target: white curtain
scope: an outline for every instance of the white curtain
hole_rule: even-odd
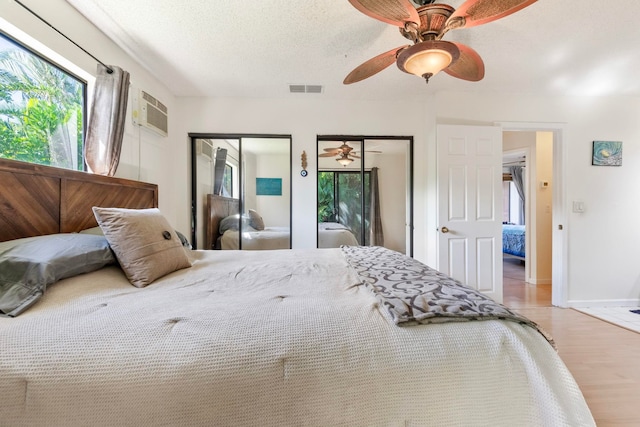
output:
[[[525,202],[525,196],[523,174],[523,167],[519,166],[512,166],[508,168],[512,178],[512,180],[517,190],[520,200],[519,208],[520,212],[520,217],[523,225],[525,222],[525,208],[524,210]]]
[[[119,162],[126,117],[126,111],[130,74],[118,67],[110,66],[111,72],[104,66],[99,64],[91,113],[84,150],[85,161],[90,171],[96,174],[111,176],[115,175]]]

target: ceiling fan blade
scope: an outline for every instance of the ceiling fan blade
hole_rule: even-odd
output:
[[[454,43],[458,48],[460,52],[460,55],[457,61],[456,61],[444,70],[447,74],[460,79],[471,81],[478,81],[483,79],[485,71],[483,61],[477,52],[468,46],[458,43]]]
[[[342,84],[351,84],[365,79],[374,75],[388,67],[396,61],[397,52],[408,47],[410,45],[406,45],[401,47],[395,48],[379,55],[365,62],[350,72],[344,80]]]
[[[323,154],[318,154],[318,157],[333,157],[337,155],[336,153],[321,153]]]
[[[389,24],[404,28],[406,22],[413,22],[419,25],[420,19],[416,9],[409,0],[348,0],[352,5],[361,12],[368,16]]]
[[[348,157],[360,159],[361,157],[352,153],[351,152],[348,156]]]
[[[381,152],[383,151],[373,150],[365,150],[366,153],[379,154],[383,153]],[[348,155],[353,155],[358,153],[358,151],[353,151]]]
[[[343,150],[340,148],[324,148],[325,153],[326,152],[329,152],[335,154],[340,152]]]
[[[455,10],[455,11],[449,18],[447,22],[446,27],[451,29],[456,28],[466,28],[480,25],[488,23],[512,14],[536,2],[538,0],[468,0]]]

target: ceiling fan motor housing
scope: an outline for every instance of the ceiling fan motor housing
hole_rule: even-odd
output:
[[[400,29],[401,34],[406,38],[416,43],[427,40],[440,40],[446,32],[446,22],[456,9],[446,4],[435,4],[419,7],[417,10],[420,21],[419,23],[406,23],[405,27]]]

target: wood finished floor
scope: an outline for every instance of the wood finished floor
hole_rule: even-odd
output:
[[[529,285],[524,282],[524,267],[516,260],[504,260],[504,304],[537,323],[554,337],[560,355],[579,385],[599,427],[640,426],[640,334],[611,324],[572,309],[564,309],[551,306],[551,286]]]

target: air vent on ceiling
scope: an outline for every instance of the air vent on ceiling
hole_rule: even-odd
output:
[[[297,85],[291,84],[290,86],[289,84],[290,92],[291,93],[322,93],[323,87],[320,85]]]

